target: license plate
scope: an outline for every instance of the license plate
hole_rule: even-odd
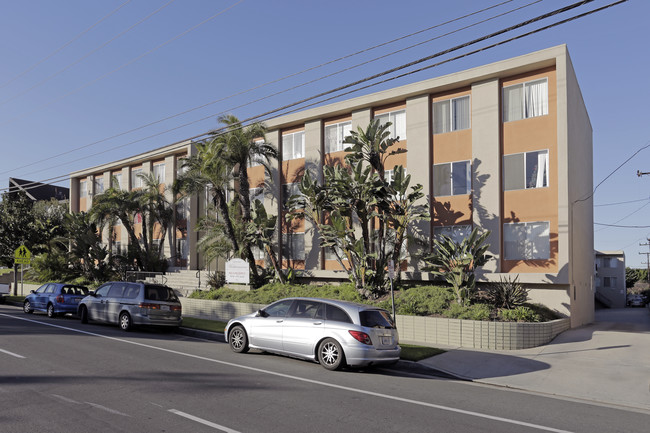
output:
[[[161,308],[162,311],[169,311],[170,309],[170,307],[166,305],[162,305]]]
[[[80,302],[82,298],[75,298],[72,300],[76,303],[79,303]]]
[[[384,345],[391,345],[392,343],[392,337],[390,336],[381,336],[381,344]]]

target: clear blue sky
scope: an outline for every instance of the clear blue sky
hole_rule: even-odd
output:
[[[9,177],[43,180],[63,177],[71,172],[163,146],[216,128],[216,115],[230,112],[243,119],[437,52],[573,3],[572,1],[544,0],[503,16],[370,63],[254,103],[239,107],[258,99],[526,5],[535,0],[513,0],[495,8],[394,43],[227,99],[232,95],[324,63],[503,2],[499,0],[457,0],[452,2],[412,0],[391,1],[219,0],[28,0],[18,1],[0,0],[0,146],[0,189],[7,188]],[[438,67],[362,91],[358,95],[414,82],[562,44],[568,46],[594,131],[594,186],[650,140],[650,95],[648,35],[650,1],[631,0],[621,5],[535,35]],[[650,176],[636,177],[636,170],[650,171],[650,148],[640,153],[605,182],[595,193],[595,222],[634,226],[650,225]],[[638,253],[649,249],[637,245],[650,236],[650,228],[614,228],[595,225],[595,248],[603,250],[625,250],[628,265],[639,268],[646,259]],[[526,28],[531,29],[613,2],[598,0],[553,19]],[[123,133],[206,104],[210,105],[129,133]],[[527,31],[519,30],[507,34],[513,36]]]

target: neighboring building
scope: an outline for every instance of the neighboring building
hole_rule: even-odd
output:
[[[171,186],[176,178],[181,166],[181,159],[193,153],[195,148],[190,141],[184,141],[132,157],[72,173],[70,183],[71,196],[70,207],[71,212],[87,211],[91,209],[94,196],[100,194],[113,185],[124,190],[132,190],[142,187],[142,181],[137,174],[153,172],[166,187],[167,200],[172,200]],[[196,223],[198,212],[198,199],[184,199],[177,204],[174,222],[167,233],[164,253],[170,260],[171,269],[201,269],[203,265],[196,252],[196,243],[198,235],[193,229]],[[124,252],[128,244],[128,235],[119,222],[113,229],[113,239],[108,239],[108,229],[104,230],[104,239],[114,253]],[[135,230],[138,235],[142,230],[142,221],[135,220]],[[155,239],[161,239],[161,233],[155,233]],[[190,256],[190,251],[195,251],[194,255]],[[193,217],[189,218],[191,208]]]
[[[13,178],[9,178],[9,188],[8,192],[10,197],[22,190],[32,201],[48,201],[53,198],[59,201],[64,201],[69,199],[69,188],[26,180]]]
[[[626,305],[626,294],[625,261],[625,255],[623,251],[595,251],[595,266],[596,272],[595,281],[596,299],[606,306],[612,308],[624,308]]]
[[[468,70],[280,117],[266,122],[269,131],[265,140],[276,146],[282,158],[272,163],[272,178],[267,180],[262,166],[249,169],[251,187],[263,188],[254,192],[271,214],[283,215],[283,200],[294,192],[306,169],[322,180],[323,166],[344,158],[342,139],[352,129],[365,128],[374,117],[393,122],[392,133],[400,137],[399,146],[407,148],[407,153],[390,156],[386,166],[403,165],[412,177],[412,184],[421,183],[431,208],[432,221],[421,225],[422,233],[430,239],[440,232],[459,238],[475,227],[490,230],[490,253],[493,257],[478,275],[480,283],[515,275],[529,288],[532,300],[546,305],[571,318],[573,327],[592,322],[594,317],[594,298],[592,170],[592,129],[566,46],[552,48]],[[278,247],[283,265],[306,270],[311,279],[348,279],[334,259],[319,246],[317,237],[305,220],[290,227],[278,217]],[[193,150],[189,143],[160,149],[153,158],[145,155],[72,174],[72,206],[82,210],[88,207],[89,197],[79,197],[80,181],[90,190],[95,175],[106,176],[117,169],[125,178],[136,162],[146,170],[169,148],[169,163]],[[199,206],[190,207],[187,234],[189,251],[187,267],[196,270],[203,265],[195,248],[194,228]],[[411,258],[403,275],[404,280],[427,280],[432,277],[421,269],[421,263]],[[170,182],[176,170],[165,167]],[[265,181],[273,187],[264,191]]]

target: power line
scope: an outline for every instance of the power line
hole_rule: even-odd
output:
[[[307,107],[354,92],[431,68],[471,55],[487,50],[492,48],[557,26],[578,19],[623,3],[628,0],[620,0],[608,5],[574,16],[526,33],[464,54],[450,59],[393,77],[384,80],[378,83],[371,84],[322,100],[311,103]],[[250,117],[241,121],[242,125],[248,122],[256,121],[267,116],[292,108],[290,112],[304,110],[305,106],[293,108],[304,103],[317,98],[355,85],[409,66],[420,63],[425,60],[420,59],[415,61],[363,79],[347,85],[326,92],[322,92],[316,95],[255,116]],[[594,0],[586,0],[548,13],[508,28],[460,45],[425,58],[430,59],[441,55],[473,44],[521,27],[540,20],[574,8],[593,1]],[[192,140],[212,133],[216,133],[226,128],[221,128],[214,131],[200,134],[188,139]],[[134,143],[132,142],[115,148],[122,147]],[[174,129],[176,129],[189,125],[185,124]],[[107,150],[91,156],[107,152]],[[52,179],[63,179],[59,177]],[[160,135],[165,132],[155,134]]]
[[[650,197],[640,199],[627,201],[612,203],[598,204],[593,206],[595,207],[602,207],[618,205],[625,204],[633,203],[650,200]]]
[[[145,17],[125,30],[124,30],[115,36],[68,65],[53,74],[50,75],[36,84],[20,93],[17,94],[4,101],[0,102],[0,107],[12,101],[19,97],[24,95],[39,87],[74,66],[78,64],[95,53],[130,31],[167,7],[176,0],[170,0],[170,1],[149,14]]]
[[[0,173],[4,174],[24,168],[68,154],[111,140],[189,113],[252,91],[325,66],[407,38],[477,14],[513,1],[509,0],[445,22],[374,46],[321,64],[265,83],[231,95],[189,109],[123,132],[77,147],[65,152],[8,170]],[[535,4],[543,0],[537,0],[530,3],[447,33],[441,36],[424,41],[362,63],[335,72],[265,96],[243,104],[235,106],[184,125],[186,126],[253,104],[321,80],[403,51],[450,34],[455,33]],[[165,132],[168,132],[178,129],[174,128]],[[160,134],[147,137],[152,138]]]
[[[117,12],[133,0],[128,0],[111,12],[89,27],[55,50],[42,59],[26,69],[0,86],[0,89],[5,87],[13,82],[19,78],[30,72],[37,67],[80,38],[101,23]]]
[[[650,201],[640,207],[634,211],[630,213],[622,218],[614,222],[613,224],[617,224],[622,221],[626,219],[640,211],[647,206],[650,205]],[[602,228],[595,231],[598,231],[604,230],[608,227],[604,227]]]
[[[620,225],[610,224],[598,223],[594,222],[594,225],[598,225],[607,227],[626,228],[638,229],[643,228],[650,228],[650,225],[642,225],[644,226],[638,225]]]
[[[16,120],[23,118],[25,116],[47,107],[107,77],[132,64],[174,41],[184,36],[194,30],[226,12],[244,1],[245,0],[240,0],[235,3],[188,29],[176,36],[136,57],[116,68],[102,75],[95,79],[88,82],[30,111],[25,112],[17,116],[15,116],[0,124],[2,126],[9,124]]]

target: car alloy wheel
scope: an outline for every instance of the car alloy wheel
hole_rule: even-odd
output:
[[[329,370],[339,370],[344,364],[344,354],[340,345],[337,341],[331,338],[327,338],[320,344],[318,351],[318,360],[323,367]]]
[[[51,318],[55,316],[54,308],[52,304],[48,304],[47,311],[47,316]]]
[[[243,327],[238,325],[233,328],[230,332],[228,341],[232,350],[237,353],[244,353],[248,351],[248,345],[247,336],[245,331]]]
[[[33,313],[34,310],[31,308],[31,304],[29,300],[27,300],[24,302],[23,309],[24,313],[29,314]]]
[[[88,311],[86,307],[87,306],[81,306],[80,309],[79,314],[81,323],[83,324],[87,324],[88,322]]]
[[[132,326],[131,319],[129,314],[125,312],[124,312],[120,314],[119,319],[119,324],[121,329],[125,331],[129,331],[130,330]]]

